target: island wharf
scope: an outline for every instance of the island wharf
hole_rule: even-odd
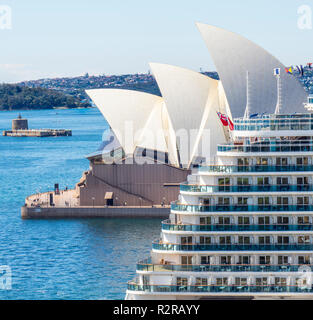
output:
[[[3,132],[3,136],[20,137],[40,137],[61,136],[72,136],[72,132],[71,130],[61,129],[29,129],[28,126],[28,120],[26,119],[22,119],[21,115],[19,115],[17,119],[13,119],[12,122],[12,130],[4,130]]]

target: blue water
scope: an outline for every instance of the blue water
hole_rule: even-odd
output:
[[[61,188],[72,188],[79,180],[84,170],[88,169],[89,163],[84,156],[95,151],[101,143],[102,136],[107,124],[97,109],[82,109],[78,110],[65,110],[23,111],[22,116],[29,119],[29,127],[34,128],[57,128],[72,129],[73,137],[28,138],[0,137],[0,265],[9,265],[12,270],[12,290],[0,290],[0,299],[124,299],[127,281],[135,275],[135,265],[137,260],[147,257],[151,248],[151,241],[160,234],[160,219],[96,219],[56,220],[21,220],[20,209],[26,196],[38,192],[52,190],[55,183],[59,183]],[[10,129],[12,119],[17,117],[18,112],[0,112],[0,130]]]

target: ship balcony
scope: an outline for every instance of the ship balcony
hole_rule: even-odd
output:
[[[185,244],[167,243],[157,240],[152,243],[152,249],[158,251],[177,252],[181,251],[186,252],[192,252],[199,251],[201,252],[205,251],[209,252],[214,251],[313,251],[313,244],[203,244],[195,243]]]
[[[272,285],[244,285],[240,286],[232,285],[189,285],[185,286],[175,285],[142,285],[135,282],[129,282],[127,288],[129,291],[157,293],[215,293],[213,294],[222,293],[300,293],[313,293],[313,288],[306,285],[302,286],[298,285],[286,285],[282,286]]]
[[[294,225],[286,224],[278,224],[258,225],[254,224],[244,225],[225,224],[221,225],[205,225],[203,224],[199,225],[189,224],[185,225],[181,224],[172,224],[169,219],[162,222],[162,230],[169,231],[176,231],[181,232],[179,231],[190,232],[215,232],[236,231],[240,232],[245,231],[249,232],[252,231],[313,231],[313,225],[311,224]]]
[[[148,259],[137,263],[137,271],[144,272],[299,272],[304,265],[270,265],[264,264],[260,265],[240,264],[230,265],[232,264],[214,265],[210,264],[200,265],[189,265],[167,264],[152,264],[150,259]],[[313,265],[306,264],[305,267],[310,268],[313,272]]]
[[[221,173],[256,173],[260,172],[264,173],[271,172],[313,172],[313,165],[256,165],[248,166],[244,165],[213,165],[209,166],[200,166],[198,169],[199,172]]]
[[[221,213],[230,212],[304,212],[313,211],[313,205],[192,205],[180,204],[175,202],[171,204],[171,210],[178,212],[195,213],[218,212],[223,212]]]
[[[226,153],[230,152],[235,153],[252,153],[283,152],[313,152],[313,142],[308,140],[295,140],[293,141],[272,141],[267,143],[263,142],[262,143],[244,144],[240,145],[236,144],[232,144],[218,145],[218,152]]]
[[[200,185],[180,184],[180,192],[199,193],[223,193],[228,192],[226,193],[249,192],[305,192],[309,192],[313,191],[313,185],[291,185],[287,184],[281,185]]]

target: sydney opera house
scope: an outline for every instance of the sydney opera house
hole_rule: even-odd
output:
[[[87,90],[88,95],[99,109],[110,126],[110,131],[102,149],[88,156],[90,167],[77,185],[73,196],[77,206],[143,206],[166,205],[177,199],[179,192],[179,184],[186,181],[194,165],[201,163],[214,163],[217,146],[229,142],[231,133],[221,122],[217,114],[219,112],[231,119],[244,116],[245,112],[252,114],[274,113],[278,98],[277,81],[273,74],[273,69],[281,68],[281,91],[280,102],[283,107],[282,113],[307,112],[302,105],[307,99],[307,94],[297,79],[293,76],[284,72],[285,66],[268,52],[256,44],[239,35],[214,26],[198,23],[197,26],[206,44],[219,76],[218,81],[200,73],[175,66],[157,63],[150,63],[150,67],[160,89],[162,97],[136,91],[113,89],[103,89]]]

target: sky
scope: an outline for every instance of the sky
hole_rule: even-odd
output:
[[[85,73],[94,74],[113,74],[146,73],[149,69],[149,62],[168,63],[198,71],[202,70],[209,71],[215,70],[214,64],[195,24],[201,22],[221,27],[240,34],[258,44],[270,52],[286,65],[305,64],[313,60],[313,29],[299,29],[298,24],[299,17],[298,8],[303,5],[307,5],[313,10],[313,0],[168,0],[0,0],[0,14],[3,4],[11,8],[11,28],[8,23],[5,28],[0,29],[0,82],[15,82],[50,77],[77,76]]]

